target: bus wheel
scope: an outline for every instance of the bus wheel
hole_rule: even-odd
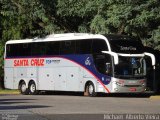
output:
[[[29,84],[29,93],[32,95],[36,95],[37,93],[36,86],[35,82],[31,81]]]
[[[26,86],[26,83],[23,81],[22,81],[19,86],[19,91],[20,89],[21,94],[26,95],[28,95],[29,94],[28,89]]]
[[[98,94],[95,92],[95,88],[93,83],[91,82],[89,82],[86,87],[85,93],[86,92],[85,94],[91,97],[94,97]]]

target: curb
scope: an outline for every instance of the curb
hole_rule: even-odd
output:
[[[150,99],[159,99],[160,101],[160,95],[156,96],[150,96]]]

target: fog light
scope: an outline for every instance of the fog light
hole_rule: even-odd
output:
[[[115,91],[118,91],[118,88],[114,88]]]
[[[115,84],[119,86],[124,86],[124,82],[118,81],[116,81]]]

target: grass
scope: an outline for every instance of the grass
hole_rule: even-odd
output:
[[[1,88],[0,93],[0,95],[9,94],[20,94],[19,90],[12,90],[4,89],[2,90]]]

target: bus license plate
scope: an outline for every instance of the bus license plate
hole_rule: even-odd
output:
[[[131,93],[132,92],[136,91],[136,88],[130,88]]]

